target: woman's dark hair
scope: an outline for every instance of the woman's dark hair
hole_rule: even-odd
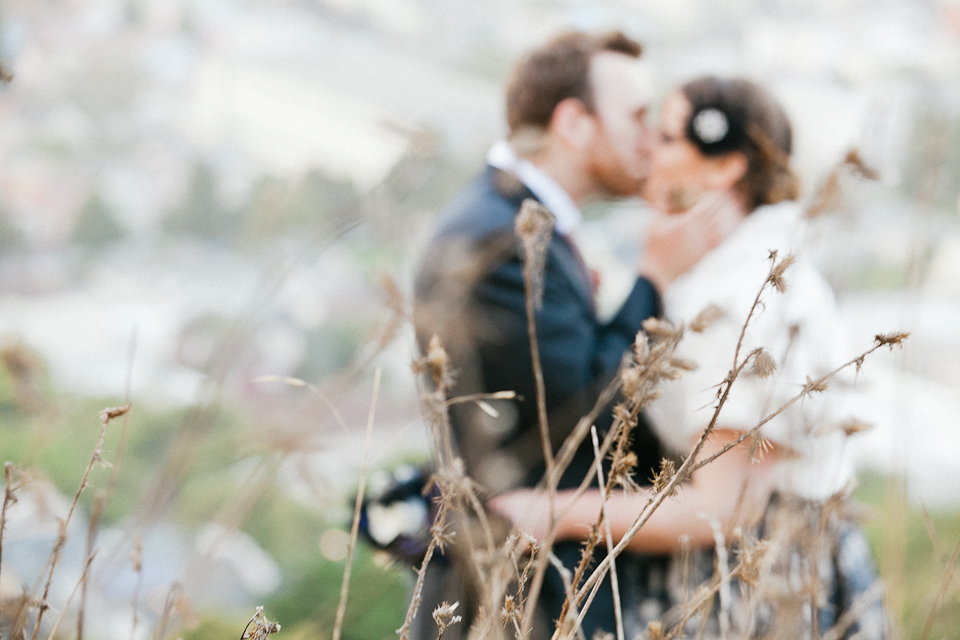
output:
[[[722,79],[714,77],[705,77],[684,84],[680,89],[692,108],[686,131],[687,138],[706,156],[717,156],[739,151],[746,157],[748,164],[746,173],[735,187],[743,198],[749,212],[762,205],[797,199],[799,192],[799,180],[789,164],[792,150],[792,132],[790,122],[781,106],[762,87],[743,79]]]

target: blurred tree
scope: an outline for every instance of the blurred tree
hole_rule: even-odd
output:
[[[0,251],[9,251],[23,248],[25,244],[25,240],[22,233],[11,221],[6,211],[0,208]]]
[[[78,218],[71,235],[70,242],[88,246],[101,245],[123,239],[127,234],[126,230],[119,224],[109,206],[94,192],[86,202]]]
[[[313,232],[320,234],[336,229],[359,216],[361,198],[353,184],[349,181],[332,177],[320,170],[312,170],[295,183],[275,177],[264,177],[255,189],[245,216],[242,238],[246,243],[257,244],[267,239],[292,233]]]
[[[190,185],[182,202],[163,223],[164,231],[197,236],[212,240],[229,241],[235,236],[239,225],[239,216],[227,209],[220,201],[217,186],[217,175],[207,163],[200,161],[194,167]]]

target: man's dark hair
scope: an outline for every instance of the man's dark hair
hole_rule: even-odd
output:
[[[751,81],[741,78],[726,79],[708,76],[685,83],[680,90],[691,105],[691,118],[686,127],[686,136],[705,156],[716,156],[734,152],[742,152],[748,163],[747,172],[734,188],[742,195],[749,212],[765,204],[774,204],[786,200],[796,200],[799,195],[800,183],[790,164],[793,143],[791,123],[783,108],[768,91]],[[695,118],[706,110],[721,113],[726,123],[725,133],[718,140],[705,141],[696,135]]]
[[[526,128],[547,129],[554,110],[561,101],[568,98],[576,98],[582,101],[590,112],[593,108],[593,98],[590,80],[590,61],[595,54],[606,51],[624,54],[637,59],[643,50],[640,44],[618,30],[596,35],[579,32],[569,32],[562,34],[521,60],[514,70],[507,87],[506,100],[507,119],[511,134]]]

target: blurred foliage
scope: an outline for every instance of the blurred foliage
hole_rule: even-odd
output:
[[[75,225],[70,240],[72,242],[92,247],[116,241],[122,239],[127,235],[126,230],[118,223],[114,214],[98,194],[93,193],[83,207]]]
[[[957,207],[957,195],[960,191],[960,114],[954,113],[935,96],[931,96],[930,101],[918,110],[914,120],[912,133],[908,148],[909,162],[904,162],[903,187],[911,199],[922,206],[942,208],[955,211]]]
[[[375,640],[395,638],[395,631],[402,625],[408,602],[408,583],[412,573],[398,568],[386,569],[378,565],[372,552],[359,542],[354,561],[342,635],[343,640]],[[317,552],[307,563],[298,580],[286,582],[280,593],[269,600],[265,608],[283,624],[288,625],[292,636],[308,638],[330,638],[333,629],[345,562],[330,562]]]
[[[101,520],[102,526],[118,523],[141,510],[145,493],[179,440],[188,437],[195,446],[194,456],[180,479],[172,512],[173,520],[188,531],[209,521],[240,514],[240,528],[251,536],[278,562],[283,576],[281,589],[266,601],[268,618],[282,622],[284,637],[328,638],[332,629],[345,562],[326,559],[318,547],[321,535],[332,527],[342,529],[350,523],[330,523],[322,514],[289,498],[273,477],[278,459],[240,414],[221,409],[203,412],[203,438],[182,431],[197,420],[190,410],[158,411],[137,404],[130,413],[108,424],[102,458],[119,466],[108,468],[94,467],[80,503],[88,513],[94,496],[105,488],[114,469],[119,467],[118,482]],[[99,412],[106,407],[123,404],[118,398],[77,398],[55,393],[43,362],[37,354],[19,343],[10,343],[0,351],[0,459],[13,461],[16,467],[49,479],[65,496],[73,496],[94,449],[101,427]],[[357,548],[343,640],[364,640],[393,637],[406,611],[410,572],[381,566],[366,547]],[[224,618],[224,614],[207,614],[198,627],[181,633],[185,640],[238,635],[245,621]],[[244,484],[252,477],[265,477],[268,481],[260,487]],[[117,456],[125,433],[126,450],[121,463]]]
[[[244,244],[253,245],[276,236],[293,233],[332,231],[358,217],[361,199],[354,186],[348,181],[331,177],[318,170],[313,170],[296,182],[268,177],[263,177],[254,189],[244,218],[241,236]]]
[[[8,251],[20,249],[25,246],[25,240],[22,233],[11,221],[8,215],[3,208],[0,208],[0,251]]]
[[[367,328],[354,321],[343,321],[335,323],[327,323],[305,333],[306,349],[303,360],[293,375],[306,380],[319,380],[342,369],[351,362],[358,350],[368,337]]]
[[[908,505],[905,496],[896,487],[903,488],[900,482],[875,473],[864,473],[855,496],[871,513],[865,524],[866,532],[876,559],[880,559],[881,575],[887,583],[887,599],[895,616],[899,609],[899,625],[905,639],[920,639],[947,567],[947,559],[939,557],[926,526],[922,509],[914,505]],[[956,574],[950,585],[935,616],[929,634],[929,638],[953,638],[960,627],[960,593]],[[930,511],[930,523],[935,531],[942,549],[947,557],[960,540],[960,509]]]
[[[189,186],[183,200],[164,221],[164,231],[192,235],[211,240],[227,243],[234,237],[239,227],[239,216],[234,212],[230,211],[222,204],[218,191],[217,175],[209,164],[201,161],[194,165]]]

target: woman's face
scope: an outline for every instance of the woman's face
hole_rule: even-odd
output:
[[[667,97],[662,108],[658,135],[654,137],[651,162],[651,171],[641,192],[642,197],[659,210],[678,213],[687,210],[697,201],[704,191],[728,188],[732,186],[727,171],[723,170],[721,159],[704,156],[687,137],[685,131],[693,108],[681,91],[675,91]]]

